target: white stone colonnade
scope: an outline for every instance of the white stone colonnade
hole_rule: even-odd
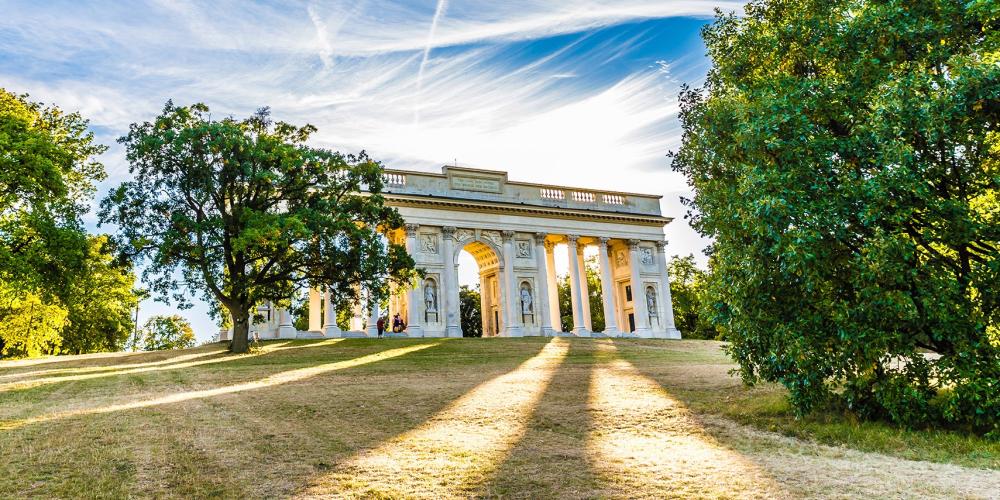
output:
[[[403,245],[426,276],[407,287],[395,289],[385,312],[376,304],[357,304],[348,331],[338,329],[331,290],[310,290],[309,331],[297,332],[287,311],[277,310],[267,323],[253,326],[262,338],[374,336],[377,318],[384,317],[388,331],[396,314],[407,324],[403,335],[411,337],[462,337],[457,261],[463,249],[473,255],[479,268],[483,334],[509,337],[558,335],[657,338],[680,338],[673,316],[662,227],[672,220],[660,214],[659,197],[630,193],[606,192],[507,181],[506,172],[451,167],[445,166],[441,174],[390,170],[386,174],[385,199],[402,214],[406,226],[385,235],[388,242]],[[590,246],[596,249],[600,283],[598,291],[605,322],[604,330],[594,333],[584,253]],[[571,294],[570,311],[561,310],[558,304],[555,248],[564,244]],[[570,331],[562,332],[561,320],[564,314],[572,317]]]

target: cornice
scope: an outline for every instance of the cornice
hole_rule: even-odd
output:
[[[607,222],[612,222],[661,227],[671,222],[674,218],[659,216],[590,210],[584,210],[490,201],[474,200],[434,196],[434,197],[388,193],[382,193],[388,204],[396,206],[422,207],[485,213],[494,213],[524,215],[528,216],[575,220],[589,220]]]

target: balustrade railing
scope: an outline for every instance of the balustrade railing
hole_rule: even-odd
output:
[[[392,173],[383,173],[383,179],[385,184],[391,186],[406,186],[406,177],[404,174]]]

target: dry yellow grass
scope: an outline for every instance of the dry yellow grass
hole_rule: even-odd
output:
[[[610,498],[943,497],[989,498],[1000,493],[1000,472],[896,457],[789,437],[725,419],[726,397],[740,403],[773,397],[776,388],[745,389],[725,373],[730,366],[712,342],[537,339],[365,340],[270,342],[256,355],[232,356],[217,345],[166,353],[72,357],[38,361],[0,362],[0,497],[215,497],[448,498],[473,497],[534,498]]]

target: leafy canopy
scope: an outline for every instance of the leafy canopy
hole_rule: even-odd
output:
[[[141,348],[146,351],[178,349],[193,347],[195,343],[195,335],[189,322],[180,315],[157,315],[149,318],[141,330]]]
[[[866,418],[883,418],[909,425],[946,423],[1000,435],[1000,286],[1000,129],[1000,8],[991,0],[868,1],[864,0],[758,0],[746,6],[746,16],[721,15],[702,32],[713,64],[703,88],[682,92],[683,144],[673,157],[673,168],[685,174],[697,193],[689,202],[692,226],[715,241],[709,249],[713,272],[708,284],[715,323],[724,330],[745,382],[774,381],[784,384],[801,413],[833,401]]]
[[[309,125],[299,127],[271,120],[267,108],[243,120],[228,118],[214,121],[203,103],[181,108],[169,102],[154,121],[134,124],[120,141],[125,147],[133,179],[113,190],[102,202],[101,221],[117,224],[123,248],[144,265],[143,278],[162,299],[171,297],[184,306],[192,293],[200,294],[209,304],[220,304],[232,318],[234,327],[232,350],[244,353],[251,311],[266,300],[286,305],[296,289],[308,286],[333,288],[338,301],[358,302],[362,289],[379,301],[386,297],[391,283],[407,285],[413,273],[413,262],[402,246],[386,243],[380,233],[401,227],[402,218],[383,202],[382,166],[363,153],[350,156],[305,144],[315,128]]]

